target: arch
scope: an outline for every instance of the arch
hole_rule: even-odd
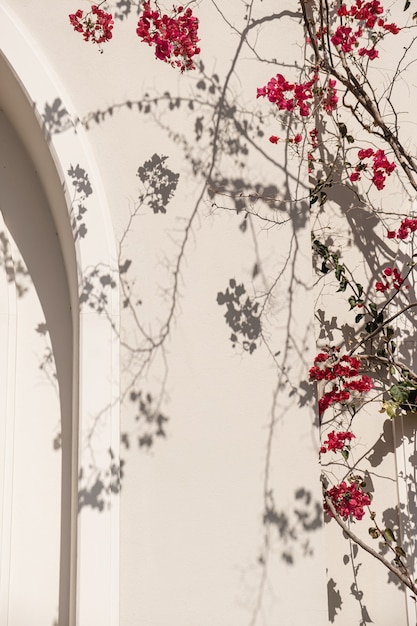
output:
[[[70,102],[48,64],[35,50],[28,35],[8,10],[0,6],[0,78],[1,82],[0,105],[18,136],[35,168],[57,233],[58,251],[66,277],[65,296],[72,309],[63,333],[59,323],[60,314],[46,294],[48,289],[41,266],[33,280],[50,326],[60,383],[61,411],[63,418],[63,471],[61,521],[61,550],[59,626],[89,626],[96,623],[102,626],[118,625],[119,571],[118,562],[119,542],[118,452],[119,440],[119,366],[118,349],[119,304],[117,255],[108,208],[83,129],[75,126]],[[58,135],[48,132],[45,104],[60,101],[72,131]],[[21,250],[31,271],[36,273],[36,248],[30,236],[25,244],[22,233],[15,227]],[[6,217],[13,231],[13,213]],[[85,212],[78,212],[81,203]]]

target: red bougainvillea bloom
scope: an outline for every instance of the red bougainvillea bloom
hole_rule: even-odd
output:
[[[382,190],[385,185],[386,176],[390,176],[396,167],[395,162],[389,162],[385,154],[384,150],[378,150],[374,151],[371,147],[366,149],[362,149],[358,151],[358,156],[360,163],[356,166],[354,171],[349,176],[351,182],[355,182],[361,178],[361,172],[367,170],[368,164],[363,161],[367,159],[373,158],[372,169],[373,172],[371,180],[378,190]]]
[[[358,53],[360,57],[368,56],[369,60],[374,60],[379,56],[378,52],[375,48],[375,44],[370,48],[360,47],[359,39],[364,33],[364,29],[367,29],[367,36],[375,41],[383,37],[388,31],[394,35],[399,33],[400,29],[395,23],[387,24],[383,15],[384,9],[379,0],[371,0],[367,2],[363,0],[356,0],[354,4],[349,8],[346,4],[342,4],[337,11],[339,17],[344,18],[349,25],[343,24],[339,25],[331,38],[332,44],[340,49],[344,53],[352,53],[358,48]]]
[[[336,451],[345,449],[346,443],[352,440],[355,436],[352,432],[348,431],[335,433],[337,432],[333,431],[328,434],[327,440],[324,441],[320,449],[320,453],[326,453],[327,451],[331,451],[336,452]]]
[[[397,238],[401,240],[405,240],[410,234],[416,232],[417,228],[417,218],[405,218],[401,223],[400,227],[399,227],[398,231],[388,231],[387,236],[389,239]]]
[[[388,267],[383,270],[384,282],[378,280],[375,284],[375,290],[383,293],[391,287],[398,291],[402,286],[404,282],[404,280],[401,275],[397,268],[393,267],[394,268]],[[409,285],[405,287],[409,288]]]
[[[257,89],[257,98],[261,97],[265,97],[272,103],[276,104],[279,110],[286,110],[290,112],[294,111],[298,108],[300,116],[305,117],[309,115],[311,103],[309,102],[313,97],[312,88],[318,79],[318,75],[316,73],[311,80],[304,83],[289,83],[282,74],[278,74],[269,80],[266,86]]]
[[[327,495],[332,502],[337,514],[345,520],[352,516],[357,520],[361,520],[364,515],[364,507],[370,505],[371,501],[369,494],[365,493],[355,481],[351,480],[348,484],[344,481],[328,490]],[[327,503],[324,500],[324,509],[331,517],[332,514],[328,507]]]
[[[70,22],[76,32],[82,33],[85,41],[90,41],[99,45],[111,39],[114,22],[112,15],[100,9],[95,5],[93,5],[90,12],[84,14],[82,10],[77,10],[75,14],[70,14],[69,16]]]
[[[309,371],[310,380],[315,381],[334,381],[331,390],[325,392],[318,402],[320,416],[332,405],[338,403],[345,403],[352,399],[352,394],[369,392],[373,387],[373,381],[366,375],[359,376],[359,372],[361,364],[359,359],[355,357],[347,355],[339,356],[336,349],[329,348],[329,352],[321,352],[315,357],[314,364]]]
[[[323,106],[326,112],[330,114],[332,111],[336,110],[338,102],[338,98],[337,93],[335,88],[336,86],[336,81],[333,79],[329,79],[327,88],[327,92],[322,102],[322,106]]]
[[[185,9],[181,6],[173,7],[173,15],[161,15],[159,10],[151,10],[149,1],[143,3],[143,12],[138,22],[136,32],[142,41],[155,46],[155,57],[170,64],[174,67],[179,67],[181,71],[196,69],[192,58],[199,53],[200,49],[197,45],[199,40],[198,35],[199,19],[193,16],[191,8]]]
[[[273,135],[269,137],[269,141],[274,144],[277,144],[279,140],[279,137],[278,137],[274,135]]]

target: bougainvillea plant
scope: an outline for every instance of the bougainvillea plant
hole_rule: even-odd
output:
[[[200,53],[198,32],[199,20],[192,14],[192,9],[174,5],[171,14],[162,14],[157,4],[152,9],[150,1],[145,1],[142,6],[142,11],[137,26],[136,33],[140,40],[155,48],[155,57],[183,71],[195,69],[193,57]],[[114,22],[112,14],[99,9],[103,2],[98,5],[92,5],[91,11],[85,13],[80,9],[69,15],[70,22],[76,32],[81,32],[85,41],[90,41],[99,45],[111,39]]]

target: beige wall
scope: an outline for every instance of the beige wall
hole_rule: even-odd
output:
[[[274,57],[295,76],[303,60],[296,0],[274,21],[249,31],[247,45],[237,48],[246,23],[244,3],[217,4],[204,0],[195,11],[200,17],[204,68],[182,76],[154,59],[151,50],[137,42],[134,15],[115,24],[114,39],[101,54],[70,29],[66,14],[78,8],[47,1],[43,9],[22,0],[0,1],[4,23],[16,29],[12,38],[4,33],[0,49],[16,74],[14,90],[25,88],[32,111],[14,109],[10,90],[0,100],[26,147],[22,148],[6,120],[2,128],[2,160],[9,169],[12,153],[3,140],[9,132],[12,149],[21,150],[25,167],[37,169],[41,180],[25,178],[25,194],[44,194],[42,214],[53,231],[40,243],[29,229],[35,253],[30,262],[7,220],[14,218],[15,193],[0,206],[15,242],[15,253],[24,257],[34,284],[28,325],[33,335],[15,334],[29,348],[34,363],[23,361],[17,371],[31,379],[50,421],[30,431],[16,412],[15,466],[8,464],[17,481],[13,493],[21,520],[10,530],[32,539],[11,550],[13,568],[28,566],[25,579],[2,572],[12,589],[0,608],[11,605],[5,626],[23,626],[35,575],[45,594],[44,613],[31,608],[32,624],[51,626],[59,614],[59,626],[214,626],[295,626],[300,624],[350,626],[369,616],[379,626],[406,623],[404,594],[362,555],[354,555],[334,524],[324,526],[319,478],[317,414],[307,372],[315,353],[314,309],[329,305],[313,290],[307,181],[296,156],[284,143],[274,147],[266,138],[281,131],[265,103],[256,102],[256,89],[278,71]],[[253,303],[266,310],[254,353],[233,346],[217,293],[232,289],[230,279],[243,284]],[[59,368],[61,405],[51,385],[39,386],[35,364],[42,348],[33,329],[38,307],[54,309],[47,322]],[[168,157],[162,163],[175,190],[164,213],[153,213],[147,193],[153,154]],[[385,507],[397,502],[397,485],[388,481],[396,462],[392,449],[382,464],[370,469],[380,474]],[[58,412],[67,431],[62,452],[53,447]],[[377,439],[385,417],[376,417],[362,437]],[[267,0],[254,6],[255,20],[278,9]],[[48,493],[44,498],[26,479],[30,456],[31,479]],[[46,278],[41,260],[56,270],[55,283]],[[43,512],[33,522],[23,518],[28,508]],[[35,132],[36,115],[43,126],[45,141]],[[20,226],[31,210],[21,203]],[[44,579],[35,570],[40,559],[45,565]],[[0,485],[5,503],[7,484],[5,473]],[[352,590],[352,567],[356,567],[358,581]],[[13,181],[21,175],[20,166],[13,166]],[[15,398],[29,399],[16,385]],[[145,166],[146,183],[135,174]],[[22,416],[36,406],[32,397]],[[326,576],[330,579],[329,614]],[[23,308],[28,296],[15,301]],[[29,223],[39,223],[31,211]],[[8,355],[0,366],[7,370]],[[10,288],[3,276],[3,291]]]

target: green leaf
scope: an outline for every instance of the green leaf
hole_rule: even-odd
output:
[[[402,548],[402,547],[397,545],[395,548],[395,551],[397,555],[402,557],[406,557],[406,554]]]
[[[392,529],[388,528],[386,528],[383,533],[385,539],[389,542],[395,542],[395,537],[393,532]]]
[[[343,265],[338,264],[337,266],[336,264],[335,273],[336,279],[340,281],[345,270],[345,269]]]
[[[343,292],[346,290],[348,283],[347,279],[343,277],[342,277],[339,282],[339,290],[338,288],[337,292]]]
[[[343,123],[338,123],[339,130],[342,138],[343,138],[346,136],[347,132],[347,128],[345,124]]]
[[[376,318],[378,315],[377,306],[372,302],[369,303],[369,308],[374,318]]]
[[[348,450],[345,448],[341,450],[341,453],[344,459],[347,460],[348,460],[349,456],[349,450]]]
[[[406,387],[399,385],[401,384],[393,384],[389,391],[391,396],[391,397],[395,402],[399,403],[403,403],[407,402],[409,394],[409,389],[405,388]]]
[[[368,531],[370,535],[373,539],[377,539],[380,535],[380,533],[377,528],[373,527],[372,527],[368,529]]]
[[[389,340],[394,334],[394,328],[391,326],[387,326],[385,330],[386,336]]]
[[[323,206],[326,202],[328,197],[326,193],[325,192],[321,192],[320,195],[320,199],[319,206]]]
[[[364,314],[362,313],[358,314],[357,314],[355,318],[355,323],[359,323],[362,319],[364,316]]]
[[[354,143],[354,139],[352,135],[347,135],[346,138],[349,144],[353,144]]]
[[[350,309],[352,309],[356,306],[357,302],[357,300],[355,296],[350,296],[348,300],[350,307]]]
[[[377,329],[378,328],[378,324],[373,321],[369,321],[365,326],[365,329],[367,333],[371,333]]]
[[[410,4],[410,0],[406,0],[405,7],[404,6],[404,11],[405,11],[409,8],[411,3]]]
[[[363,292],[363,286],[361,284],[357,283],[356,282],[356,287],[358,291],[358,297],[360,298],[362,296]]]

